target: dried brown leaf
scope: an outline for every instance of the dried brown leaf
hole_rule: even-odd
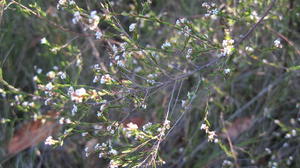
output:
[[[47,117],[51,119],[52,120],[47,120],[44,122],[40,119],[25,124],[19,129],[15,132],[11,140],[9,141],[8,146],[8,153],[9,155],[13,155],[18,153],[29,147],[34,146],[45,140],[48,136],[52,135],[52,133],[56,130],[57,130],[58,126],[57,122],[54,119],[60,114],[57,112],[53,112],[53,111],[48,113]]]
[[[254,117],[242,117],[244,118],[239,118],[235,120],[227,126],[226,126],[224,130],[220,135],[221,137],[226,138],[228,137],[233,140],[237,138],[239,135],[248,130],[252,126],[254,119]]]

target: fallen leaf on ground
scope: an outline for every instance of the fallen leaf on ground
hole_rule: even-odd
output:
[[[9,155],[13,155],[18,153],[29,147],[35,146],[36,145],[43,141],[49,136],[56,130],[57,130],[59,125],[57,123],[54,119],[60,114],[52,111],[47,114],[47,117],[51,119],[43,122],[42,119],[38,119],[25,124],[16,131],[11,139],[8,144],[8,153]]]
[[[227,138],[227,134],[229,138],[233,140],[237,138],[239,135],[248,130],[252,126],[254,119],[253,115],[252,117],[247,117],[239,118],[235,120],[227,126],[226,126],[224,130],[220,135],[221,137],[226,138]]]

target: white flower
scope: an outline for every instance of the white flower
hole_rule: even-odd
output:
[[[49,104],[51,100],[51,98],[49,98],[45,100],[44,105],[49,105]]]
[[[63,117],[59,119],[59,124],[62,124],[60,125],[64,124],[64,117]]]
[[[74,89],[71,85],[71,87],[69,87],[68,91],[68,95],[72,95],[74,93]]]
[[[65,118],[65,123],[70,124],[73,122],[68,118],[66,120]]]
[[[190,47],[187,51],[186,59],[190,59],[191,57],[191,55],[193,51],[192,47],[191,49]]]
[[[45,37],[41,39],[40,42],[42,44],[46,44],[47,43],[47,39]]]
[[[87,94],[86,90],[83,88],[79,88],[81,89],[76,89],[75,92],[74,91],[71,95],[71,100],[76,102],[77,103],[81,103],[83,101],[83,97]]]
[[[252,47],[248,46],[247,47],[246,45],[245,50],[249,52],[253,52],[254,50]]]
[[[164,44],[160,47],[163,49],[168,48],[166,47],[171,47],[171,46],[170,42],[166,41],[167,42],[163,43]]]
[[[134,130],[138,129],[138,125],[131,122],[126,125],[126,129],[130,130]]]
[[[165,120],[164,125],[166,128],[166,129],[170,129],[170,121],[169,120]]]
[[[107,105],[106,104],[102,104],[100,107],[100,111],[102,112],[105,108]]]
[[[85,136],[89,133],[87,132],[83,132],[81,135],[84,137]]]
[[[191,54],[193,51],[192,47],[191,49],[190,47],[187,52],[187,54]]]
[[[119,166],[119,165],[115,160],[111,160],[109,164],[109,168],[118,168]]]
[[[46,140],[45,139],[45,144],[48,145],[54,145],[56,143],[56,139],[55,141],[52,136],[48,136]]]
[[[186,25],[183,29],[183,32],[184,36],[188,37],[190,35],[191,29],[187,26]]]
[[[81,89],[77,89],[76,88],[75,93],[77,96],[82,96],[86,94],[86,92],[85,88],[79,88]]]
[[[209,131],[208,134],[208,141],[212,142],[214,139],[214,138],[216,135],[215,131]]]
[[[78,11],[74,12],[72,21],[73,23],[74,24],[78,23],[80,21],[81,17],[80,13],[81,12]]]
[[[98,31],[95,33],[96,39],[102,39],[100,38],[104,35],[99,31]]]
[[[66,4],[66,0],[59,0],[58,4],[57,5],[57,9],[59,9],[61,5],[65,5]]]
[[[179,26],[180,26],[188,21],[187,20],[186,18],[181,18],[176,20],[176,25]]]
[[[136,23],[132,23],[129,27],[129,31],[131,32],[135,30],[136,26]]]
[[[90,14],[89,22],[90,24],[88,28],[92,30],[95,30],[96,29],[98,24],[99,24],[100,18],[97,14],[97,12],[96,11],[92,11]]]
[[[78,110],[77,106],[74,104],[71,112],[72,114],[73,117]]]
[[[96,130],[100,130],[103,129],[103,126],[101,125],[95,125],[92,127]]]
[[[97,18],[97,11],[93,10],[92,12],[91,10],[90,17],[94,19],[95,18]]]
[[[66,79],[66,73],[61,71],[57,73],[58,77],[59,75],[62,80],[65,79]]]
[[[53,84],[50,82],[45,86],[46,90],[50,91],[51,90],[54,88]]]
[[[222,44],[223,48],[222,56],[223,54],[223,56],[230,55],[233,51],[234,47],[233,43],[234,45],[234,40],[232,39],[228,40],[223,40]]]
[[[53,79],[55,78],[56,74],[54,71],[49,71],[46,75],[48,78]]]
[[[97,83],[99,80],[99,76],[95,76],[93,80],[93,83]]]
[[[142,67],[138,66],[138,67],[134,69],[134,72],[140,72],[142,69]]]
[[[103,75],[100,80],[100,83],[103,84],[110,82],[113,80],[110,76],[109,74],[105,74],[107,75]]]
[[[269,154],[273,153],[272,152],[271,149],[267,148],[265,148],[265,151]]]
[[[201,125],[200,129],[203,130],[205,130],[207,133],[208,127],[206,124],[201,124]]]
[[[227,68],[225,70],[224,68],[224,73],[227,74],[231,72],[231,69]]]
[[[126,50],[126,46],[129,44],[126,42],[124,42],[120,44],[121,50],[124,51]]]
[[[73,5],[76,4],[74,0],[69,0],[69,5]]]
[[[182,107],[185,108],[186,108],[186,107],[188,104],[187,100],[182,100],[181,103]]]
[[[113,155],[117,155],[119,153],[114,149],[113,148],[108,152]]]
[[[28,106],[29,102],[25,101],[22,103],[22,106],[26,106],[24,107]]]
[[[113,45],[112,48],[114,54],[117,54],[118,53],[118,49],[116,45]]]
[[[57,71],[59,69],[58,66],[53,66],[53,69]]]
[[[40,68],[39,68],[36,70],[37,74],[41,74],[43,70]]]
[[[276,39],[274,42],[274,46],[278,48],[282,48],[283,47],[281,43],[280,39]]]
[[[121,67],[125,67],[124,60],[118,60],[117,63],[118,66]]]

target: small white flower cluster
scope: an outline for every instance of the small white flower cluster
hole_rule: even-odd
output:
[[[106,127],[106,129],[109,133],[110,131],[110,134],[114,134],[115,133],[115,129],[114,126],[110,125]],[[115,124],[118,125],[118,123]]]
[[[106,99],[104,103],[104,105],[103,103],[100,107],[100,111],[98,112],[97,113],[97,117],[102,117],[103,114],[102,113],[108,105],[107,103],[106,105]]]
[[[116,161],[112,159],[109,164],[109,168],[117,168],[121,165],[120,164],[116,162]]]
[[[61,71],[60,70],[57,74],[60,78],[61,79],[63,80],[66,79],[66,73]]]
[[[98,38],[98,40],[102,38],[103,35],[101,31],[96,31],[95,36],[97,40]]]
[[[35,105],[35,103],[33,102],[24,101],[21,105],[24,107],[34,107]]]
[[[65,118],[63,117],[59,119],[59,124],[63,125],[64,124],[71,124],[72,122],[69,118]]]
[[[191,30],[188,25],[187,26],[188,20],[185,18],[179,18],[181,19],[177,19],[176,22],[176,26],[179,26],[181,28],[181,32],[180,30],[179,34],[184,34],[184,36],[188,37],[190,35],[191,31]]]
[[[136,25],[136,23],[132,23],[131,25],[130,23],[129,30],[131,32],[133,32],[136,28],[137,23]]]
[[[92,66],[93,70],[96,70],[94,71],[99,72],[101,69],[99,64],[95,64]]]
[[[253,52],[254,50],[252,47],[248,46],[246,46],[245,49],[247,52]]]
[[[225,56],[232,54],[232,53],[234,49],[234,47],[233,43],[234,45],[234,40],[232,39],[228,40],[223,40],[222,44],[223,48],[222,54],[220,55]]]
[[[225,70],[224,68],[224,73],[227,74],[228,74],[232,71],[231,70],[230,68],[226,68]]]
[[[215,132],[216,131],[210,131],[208,126],[206,124],[202,124],[200,128],[200,129],[206,131],[204,132],[208,134],[208,140],[209,142],[213,142],[217,143],[218,141],[219,140],[215,137],[217,136]]]
[[[106,74],[102,76],[100,80],[100,83],[103,84],[107,84],[112,82],[113,81],[115,80],[108,74]]]
[[[287,165],[291,165],[294,159],[293,156],[289,156],[287,160],[286,159],[286,163]]]
[[[73,24],[77,24],[81,19],[82,18],[80,12],[79,11],[75,11],[73,15],[72,22]]]
[[[63,6],[67,5],[67,0],[59,0],[57,4],[57,9],[60,9],[61,6]],[[74,0],[68,0],[68,4],[71,5],[75,5],[76,4]]]
[[[48,136],[45,141],[45,144],[48,145],[55,145],[58,141],[53,139],[53,137],[52,136]]]
[[[163,43],[161,47],[163,49],[165,49],[171,47],[171,43],[167,41]]]
[[[170,126],[170,121],[169,120],[165,120],[163,124],[163,127],[162,128],[158,128],[158,130],[156,131],[160,132],[160,135],[164,136],[166,131],[169,130],[171,125]]]
[[[124,42],[125,43],[121,43],[119,48],[115,45],[112,46],[113,55],[113,59],[111,63],[110,64],[111,67],[114,63],[115,64],[120,67],[125,67],[126,59],[126,54],[127,56],[126,50],[126,46],[127,48],[128,43]]]
[[[77,113],[78,109],[78,107],[74,104],[72,109],[71,112],[72,116],[73,116]]]
[[[112,155],[114,156],[118,154],[118,151],[112,147],[112,144],[110,140],[106,143],[102,143],[101,146],[98,142],[94,147],[95,152],[96,151],[100,151],[99,156],[99,158],[102,158],[106,155]]]
[[[133,136],[134,132],[134,131],[138,129],[138,125],[131,122],[125,125],[127,126],[124,126],[123,131],[124,132],[126,137],[129,138]]]
[[[73,88],[74,87],[70,87],[68,91],[68,93],[71,97],[71,100],[77,102],[75,103],[80,103],[84,100],[83,99],[87,94],[87,93],[85,89],[85,88],[76,89],[75,92]]]
[[[276,39],[274,42],[274,46],[277,48],[282,48],[283,46],[281,43],[280,39]]]
[[[39,74],[40,74],[44,71],[40,68],[38,68],[35,64],[34,69],[38,75]]]
[[[261,18],[257,15],[259,14],[254,10],[253,9],[250,15],[250,19],[256,21],[257,21]]]
[[[278,168],[278,163],[275,161],[269,161],[268,163],[268,167],[273,168]]]
[[[272,152],[270,148],[265,148],[265,150],[268,154],[272,154]]]
[[[151,84],[152,85],[156,83],[157,82],[153,79],[156,78],[158,76],[155,72],[154,74],[149,74],[147,77],[150,79],[147,79],[147,83]],[[144,103],[143,107],[145,105]],[[144,109],[145,109],[145,108],[144,107]]]
[[[188,100],[182,100],[181,103],[182,108],[185,110],[189,109],[188,108],[189,102]]]
[[[150,122],[146,123],[148,124],[143,125],[142,130],[147,133],[151,133],[149,129],[152,125],[152,123]]]
[[[101,129],[102,131],[103,127],[104,126],[100,125],[97,124],[93,126],[94,130],[94,134],[98,134]]]
[[[98,26],[100,19],[101,18],[97,15],[97,11],[93,10],[95,11],[91,11],[89,18],[89,21],[88,19],[90,26],[89,24],[89,29],[92,30],[96,30]],[[98,34],[98,36],[100,36],[99,40],[101,38],[102,34],[101,32],[97,31],[97,34],[98,32],[101,33],[101,36]]]
[[[46,44],[48,42],[46,38],[47,37],[43,37],[40,41],[41,44]]]
[[[222,166],[232,166],[234,164],[232,162],[228,160],[224,160],[222,164]]]
[[[191,53],[192,55],[193,50],[194,49],[190,48],[187,50],[186,59],[190,60],[191,58]]]
[[[56,73],[54,71],[50,71],[48,72],[47,72],[46,76],[50,79],[52,80],[53,79],[56,77]]]
[[[88,147],[86,147],[84,148],[85,156],[88,157],[90,153],[88,152],[90,152]]]
[[[214,15],[217,15],[219,13],[219,9],[217,8],[215,3],[211,3],[205,2],[203,4],[202,2],[202,7],[206,8],[207,9],[207,13],[205,15],[206,17]]]
[[[285,137],[286,138],[288,139],[292,137],[296,137],[297,135],[297,133],[295,129],[291,130],[291,132],[286,134]]]

